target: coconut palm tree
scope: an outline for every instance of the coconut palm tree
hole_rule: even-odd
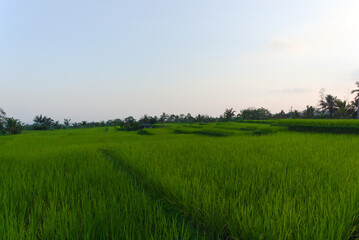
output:
[[[235,115],[235,112],[237,112],[232,109],[234,108],[229,108],[231,109],[226,109],[223,115],[224,119],[227,121],[228,121],[232,120]]]
[[[54,124],[54,120],[53,119],[49,117],[43,116],[41,114],[37,116],[33,119],[34,123],[34,129],[37,130],[47,130]]]
[[[70,127],[71,123],[71,119],[64,119],[64,124],[66,128]]]
[[[306,111],[305,109],[303,114],[304,116],[304,117],[308,119],[313,118],[314,118],[315,108],[312,106],[307,105],[306,107]]]
[[[333,117],[334,113],[336,112],[337,108],[336,104],[337,98],[330,94],[326,95],[323,100],[322,98],[319,103],[321,109],[323,113],[327,111],[329,112],[330,117]]]
[[[349,108],[349,104],[348,106],[347,101],[343,101],[339,99],[337,99],[336,102],[337,110],[340,115],[341,118],[346,118],[346,117],[348,114]]]
[[[165,123],[169,117],[169,115],[164,112],[163,112],[159,119],[161,123]]]
[[[151,117],[150,117],[146,114],[144,114],[139,120],[140,123],[149,123],[149,121]]]
[[[293,112],[292,110],[291,116],[292,118],[297,119],[301,117],[301,115],[299,111],[298,110],[294,110]]]
[[[359,97],[359,81],[356,81],[355,84],[356,84],[358,89],[355,89],[351,91],[352,95],[354,93],[357,93],[357,96],[355,97],[356,101]],[[359,119],[359,101],[357,101],[358,103],[357,115],[357,119]]]
[[[5,128],[8,133],[9,134],[13,135],[17,134],[21,134],[23,127],[21,123],[18,119],[10,118],[6,118]]]

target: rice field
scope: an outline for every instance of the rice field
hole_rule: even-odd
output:
[[[280,119],[282,120],[278,120],[275,122],[281,125],[294,126],[315,126],[340,127],[346,127],[359,128],[359,121],[355,119],[334,119],[330,120],[318,119]]]
[[[315,119],[281,119],[283,120],[278,120],[271,125],[284,126],[289,127],[289,130],[304,132],[323,132],[341,134],[359,134],[359,121],[352,119],[331,120]]]
[[[355,238],[359,227],[359,176],[358,135],[292,132],[286,127],[267,124],[241,123],[213,123],[209,124],[171,124],[161,127],[130,132],[122,131],[112,128],[75,129],[47,131],[29,131],[21,135],[0,137],[0,238],[5,239],[346,239]]]

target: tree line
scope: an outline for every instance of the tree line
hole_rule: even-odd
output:
[[[11,117],[7,117],[5,112],[1,107],[0,109],[0,135],[5,135],[7,134],[12,135],[19,134],[22,132],[23,128],[23,126],[19,120]]]
[[[19,120],[11,117],[7,117],[5,111],[0,108],[0,134],[7,135],[19,134],[24,130],[48,130],[53,129],[84,128],[112,126],[118,127],[123,130],[139,130],[143,124],[187,123],[198,122],[219,122],[243,120],[258,120],[281,119],[292,118],[315,119],[334,119],[332,118],[348,119],[359,118],[359,81],[356,81],[357,89],[352,90],[351,94],[356,93],[355,98],[351,101],[342,100],[331,94],[325,94],[324,88],[320,92],[320,99],[317,107],[307,105],[305,109],[301,111],[297,110],[291,110],[287,112],[282,110],[278,113],[273,114],[267,108],[248,108],[240,110],[237,114],[233,108],[226,109],[223,114],[218,117],[214,117],[204,114],[200,114],[193,116],[189,113],[176,115],[163,113],[159,116],[150,116],[146,114],[137,120],[133,116],[129,116],[123,119],[116,119],[97,122],[91,121],[71,122],[71,119],[64,119],[63,122],[56,121],[49,117],[41,115],[34,116],[33,124],[24,124]]]

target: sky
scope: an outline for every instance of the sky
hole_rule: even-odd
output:
[[[355,88],[355,81],[359,80],[359,0],[303,0],[299,1],[281,0],[228,0],[138,1],[92,1],[0,0],[0,106],[11,116],[30,124],[35,115],[43,114],[61,122],[65,117],[75,121],[98,121],[131,116],[138,118],[144,114],[159,115],[163,112],[178,114],[206,114],[218,117],[227,108],[233,108],[238,111],[248,107],[264,107],[275,113],[283,109],[286,113],[291,109],[304,110],[306,105],[317,105],[321,89],[344,100],[350,100],[354,97],[349,92]]]

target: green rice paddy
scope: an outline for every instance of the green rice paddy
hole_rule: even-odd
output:
[[[344,239],[355,238],[359,227],[359,135],[320,133],[289,132],[287,126],[273,126],[269,124],[241,123],[212,123],[208,124],[173,124],[140,131],[127,132],[112,128],[75,129],[48,131],[28,131],[21,135],[0,137],[0,239]]]

